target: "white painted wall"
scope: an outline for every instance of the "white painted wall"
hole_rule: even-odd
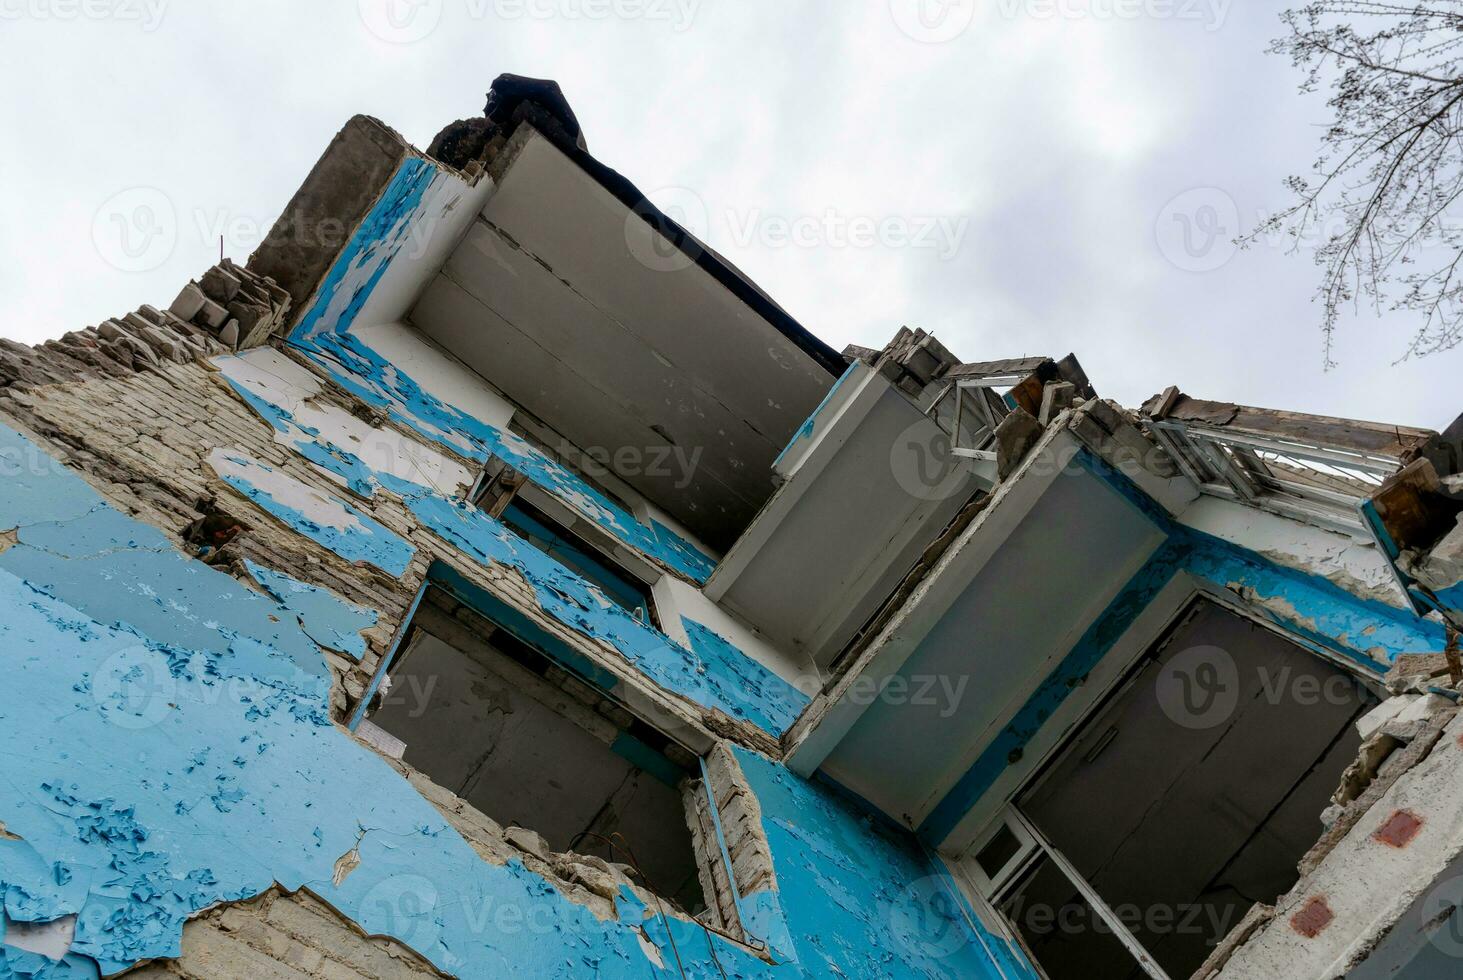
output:
[[[391,428],[376,428],[333,404],[313,400],[324,388],[319,379],[303,366],[273,348],[262,347],[234,356],[216,358],[213,363],[225,377],[250,393],[290,413],[299,428],[289,432],[274,431],[275,442],[290,449],[300,440],[333,445],[358,457],[370,470],[432,487],[446,496],[460,496],[472,487],[477,474],[440,451]],[[346,481],[333,472],[317,466],[330,479],[342,484]],[[317,430],[320,436],[311,436],[305,429]]]
[[[681,621],[682,615],[697,622],[724,637],[748,656],[811,697],[821,687],[821,679],[811,661],[799,658],[774,646],[761,634],[726,612],[695,587],[672,575],[663,575],[652,587],[652,596],[664,632],[673,639],[689,647],[690,639]]]
[[[1257,508],[1205,494],[1188,507],[1179,519],[1184,525],[1254,552],[1279,564],[1326,579],[1357,596],[1380,601],[1399,608],[1408,608],[1385,558],[1371,541],[1358,532],[1353,536],[1277,515]]]
[[[421,200],[406,242],[393,258],[356,318],[355,327],[401,321],[466,234],[497,187],[486,174],[470,185],[454,172],[439,170]]]
[[[431,341],[413,326],[399,320],[394,320],[367,325],[358,320],[351,332],[437,399],[487,424],[505,428],[515,412],[515,406],[493,388],[485,379]]]

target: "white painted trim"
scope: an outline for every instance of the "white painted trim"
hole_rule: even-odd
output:
[[[817,424],[807,447],[801,447],[792,468],[778,467],[779,472],[786,470],[785,481],[774,493],[718,565],[703,589],[707,597],[719,603],[735,584],[739,576],[750,567],[763,547],[774,537],[786,519],[889,389],[888,381],[865,367],[863,379],[852,377],[845,380],[835,397],[843,396],[832,405],[824,406],[817,419],[837,405],[837,411]]]
[[[978,574],[1016,530],[1081,449],[1078,439],[1062,427],[1052,427],[1028,456],[1015,476],[997,488],[993,501],[965,531],[871,646],[861,666],[856,665],[841,679],[839,695],[829,699],[821,718],[789,750],[785,763],[796,773],[808,777],[822,764],[870,706],[869,699],[851,699],[843,696],[855,682],[867,676],[881,681],[898,671]]]
[[[1027,745],[1020,762],[1007,768],[943,841],[940,850],[949,860],[958,861],[966,857],[978,835],[1009,805],[1068,743],[1071,737],[1124,681],[1132,668],[1201,592],[1196,583],[1186,572],[1180,571],[1147,605],[1088,676],[1086,683],[1066,698]]]
[[[1013,807],[1011,811],[1017,821],[1023,824],[1049,859],[1078,890],[1101,920],[1112,930],[1113,934],[1136,960],[1139,966],[1154,980],[1170,980],[1166,974],[1112,909],[1078,870],[1040,831]]]

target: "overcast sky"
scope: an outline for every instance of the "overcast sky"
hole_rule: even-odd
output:
[[[1275,242],[1236,254],[1228,243],[1237,229],[1287,201],[1281,178],[1309,167],[1326,114],[1322,100],[1297,96],[1294,69],[1263,49],[1279,25],[1270,0],[310,0],[0,0],[0,201],[0,334],[33,343],[172,296],[217,258],[220,233],[229,256],[244,261],[342,122],[355,112],[374,114],[423,148],[446,121],[479,113],[492,78],[503,71],[558,79],[583,123],[590,150],[687,222],[830,345],[882,346],[902,323],[929,329],[965,360],[1076,352],[1100,392],[1132,406],[1172,383],[1195,396],[1441,429],[1463,410],[1463,349],[1398,365],[1414,322],[1365,311],[1342,322],[1335,371],[1323,371],[1311,259]],[[151,240],[166,243],[134,258],[120,248],[118,215],[155,217]]]

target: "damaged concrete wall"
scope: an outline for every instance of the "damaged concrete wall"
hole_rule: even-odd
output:
[[[273,889],[258,898],[214,909],[188,922],[184,928],[180,958],[145,965],[124,974],[131,980],[166,980],[179,977],[189,980],[394,980],[407,977],[436,978],[446,976],[399,942],[367,936],[307,890],[289,894]]]
[[[460,432],[391,419],[269,350],[242,363],[159,363],[73,376],[37,374],[3,390],[0,411],[35,437],[0,428],[0,451],[16,473],[0,487],[0,523],[10,534],[0,560],[0,624],[16,702],[0,709],[16,738],[1,764],[7,787],[0,871],[12,923],[69,922],[73,937],[60,964],[7,946],[9,969],[49,978],[114,973],[141,960],[182,960],[168,971],[197,970],[184,929],[203,910],[307,889],[363,933],[391,938],[441,971],[466,977],[504,974],[638,976],[676,960],[696,975],[842,971],[848,975],[882,975],[893,961],[939,976],[944,962],[912,939],[892,954],[869,951],[865,933],[884,906],[845,914],[841,879],[778,900],[781,915],[754,917],[775,952],[811,957],[779,967],[676,917],[662,918],[644,894],[554,855],[537,855],[492,832],[491,823],[353,740],[339,725],[363,698],[431,565],[438,562],[559,634],[618,683],[634,683],[684,723],[743,742],[742,765],[777,766],[760,758],[800,708],[794,689],[707,629],[686,647],[606,609],[592,590],[453,498],[475,458],[452,447]],[[882,868],[877,882],[859,880],[869,902],[904,903],[913,922],[927,897],[900,876],[928,870],[907,841],[866,834],[858,808],[797,779],[802,814],[839,813],[847,826],[822,842],[801,841],[778,875],[802,875],[814,846],[850,869]],[[278,947],[314,961],[280,938],[242,926],[227,940],[239,958]],[[750,903],[771,903],[773,880],[750,881]],[[226,909],[197,948],[224,943]],[[185,539],[199,525],[224,528],[212,544]],[[944,923],[973,943],[967,918],[957,910]],[[982,953],[968,953],[973,975],[994,975]],[[281,909],[282,895],[249,908]]]
[[[251,529],[229,546],[263,567],[281,566],[318,588],[328,580],[356,600],[320,617],[321,594],[263,575],[296,609],[178,551],[178,540],[127,516],[37,445],[7,428],[0,432],[6,459],[24,461],[23,471],[0,490],[0,523],[16,528],[16,544],[0,556],[3,643],[16,663],[6,721],[28,744],[4,757],[5,782],[20,792],[7,800],[0,870],[16,922],[76,917],[70,969],[85,971],[89,958],[111,973],[138,960],[177,958],[185,921],[208,906],[306,886],[368,933],[394,937],[448,973],[491,976],[510,968],[540,975],[578,976],[587,955],[604,975],[642,975],[647,958],[669,961],[672,942],[699,973],[713,970],[705,934],[693,924],[661,919],[629,888],[608,903],[617,916],[605,921],[587,907],[556,899],[522,856],[495,867],[409,781],[330,722],[343,706],[334,679],[349,677],[355,651],[340,633],[360,627],[376,658],[409,601],[400,582],[367,566],[352,565],[248,512]],[[179,388],[194,393],[199,415],[232,440],[247,435],[250,450],[306,475],[274,442],[273,428],[245,413],[239,401],[195,366],[148,374],[116,389],[60,386],[8,393],[5,409],[44,429],[95,471],[170,479],[180,502],[220,489],[203,468],[207,431],[192,426],[156,459],[118,438],[105,460],[86,456],[90,441],[114,442],[98,424],[96,398],[143,413],[142,390],[178,414]],[[782,901],[791,933],[821,943],[834,927],[848,931],[842,950],[862,949],[864,922],[820,922],[818,910]],[[728,974],[750,977],[772,969],[746,950],[711,946]],[[158,509],[118,480],[119,496],[176,529],[187,504]],[[537,938],[517,933],[490,914],[505,907],[539,919]],[[850,839],[847,864],[865,866],[874,840]],[[841,807],[812,785],[803,785],[804,806]],[[889,871],[885,899],[897,898],[898,870]],[[396,504],[396,522],[407,536],[420,540]],[[321,636],[344,651],[322,650],[305,625]],[[362,604],[376,610],[377,625],[353,609]],[[836,905],[837,894],[826,890],[817,901]],[[368,603],[371,581],[382,595]],[[337,486],[320,475],[317,488]]]

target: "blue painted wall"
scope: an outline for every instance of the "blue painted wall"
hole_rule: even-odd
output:
[[[629,545],[701,585],[715,568],[714,560],[661,522],[643,523],[577,475],[517,437],[438,400],[349,331],[393,261],[413,239],[414,230],[435,220],[424,203],[435,183],[461,180],[428,162],[413,158],[403,164],[326,276],[310,306],[291,335],[290,342],[347,389],[428,438],[480,462],[491,455],[500,458]]]
[[[140,959],[176,956],[185,919],[212,904],[252,897],[274,886],[308,887],[371,933],[398,938],[446,970],[466,976],[643,977],[656,974],[636,935],[642,928],[670,965],[677,954],[690,976],[996,976],[963,916],[939,920],[936,944],[925,949],[913,923],[926,922],[922,882],[932,871],[910,836],[880,828],[851,803],[748,752],[739,757],[762,795],[779,876],[777,947],[797,959],[777,968],[684,922],[666,924],[627,893],[621,897],[619,921],[601,922],[518,863],[490,866],[391,767],[327,720],[328,676],[315,634],[334,647],[371,618],[353,605],[267,570],[253,570],[284,603],[174,550],[166,537],[112,509],[75,475],[56,464],[0,483],[0,528],[18,528],[19,544],[0,555],[0,650],[9,683],[0,711],[8,742],[0,758],[0,819],[20,841],[0,840],[0,888],[10,920],[35,922],[78,916],[72,958],[58,965],[4,946],[0,976],[82,977],[117,971]],[[47,459],[13,430],[0,425],[0,449]],[[331,881],[335,860],[356,847],[362,862],[337,888]],[[869,932],[897,928],[894,945],[875,950]],[[494,913],[506,907],[525,912],[534,926]]]

